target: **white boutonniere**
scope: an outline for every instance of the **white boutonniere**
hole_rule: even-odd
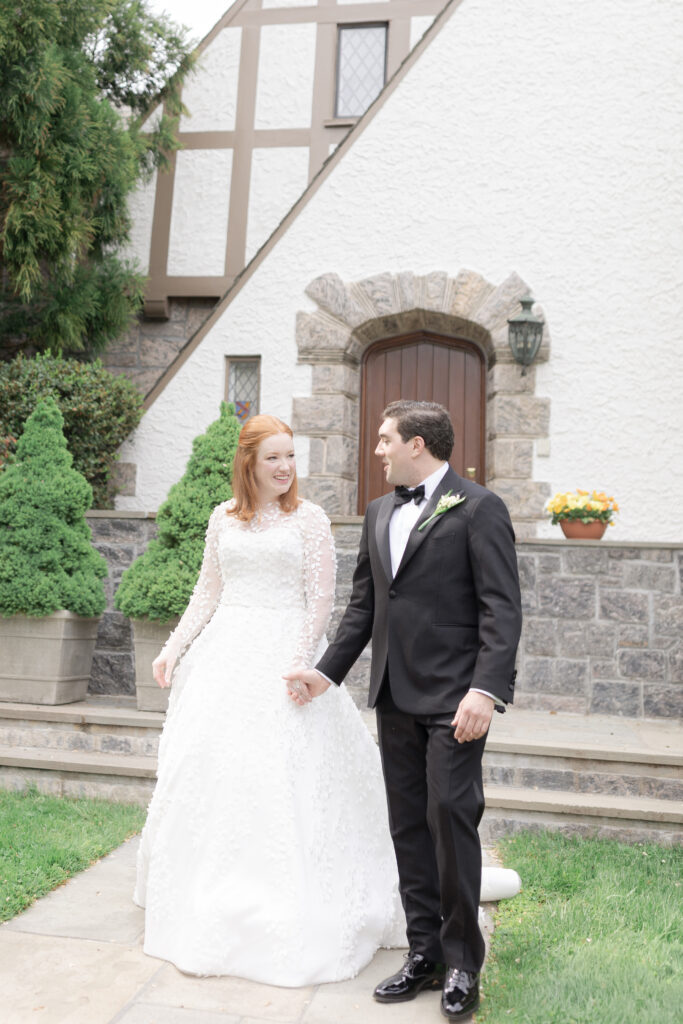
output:
[[[441,496],[434,511],[430,517],[418,527],[418,532],[424,529],[432,520],[446,512],[452,508],[462,503],[466,500],[466,496],[460,493],[453,496],[450,489],[447,493]]]

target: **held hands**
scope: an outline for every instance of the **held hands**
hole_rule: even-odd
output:
[[[314,669],[293,669],[282,676],[287,682],[287,690],[289,696],[295,704],[302,706],[311,702],[313,698],[320,696],[332,685]]]
[[[164,648],[152,663],[153,678],[161,688],[168,688],[171,684],[171,678],[178,657]]]
[[[490,725],[494,707],[494,702],[492,698],[482,693],[475,691],[469,691],[462,700],[458,707],[451,725],[455,726],[454,738],[460,743],[469,742],[480,738],[485,735]]]

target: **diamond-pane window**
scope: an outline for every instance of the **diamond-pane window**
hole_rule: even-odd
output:
[[[259,410],[260,371],[260,358],[229,358],[227,362],[226,389],[227,402],[234,403],[237,417],[243,424],[251,416],[257,414]]]
[[[352,117],[361,116],[383,88],[385,82],[386,60],[387,25],[382,24],[339,26],[337,73],[336,109],[335,113],[336,117]]]

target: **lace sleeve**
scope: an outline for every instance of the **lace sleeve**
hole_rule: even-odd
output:
[[[207,529],[202,565],[198,579],[187,607],[176,628],[170,635],[164,647],[164,653],[176,659],[199,633],[211,618],[217,606],[222,588],[222,578],[218,554],[218,538],[221,516],[225,516],[225,503],[214,509],[210,517]]]
[[[297,644],[295,659],[296,663],[308,667],[312,666],[329,620],[333,605],[335,592],[336,562],[335,548],[329,521],[322,509],[309,502],[304,502],[297,513],[302,518],[304,539],[304,589],[306,604],[306,618]]]

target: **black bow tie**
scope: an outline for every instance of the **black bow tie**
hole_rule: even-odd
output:
[[[395,506],[403,505],[413,499],[418,506],[425,497],[425,486],[422,484],[412,490],[402,485],[395,487],[394,500]]]

